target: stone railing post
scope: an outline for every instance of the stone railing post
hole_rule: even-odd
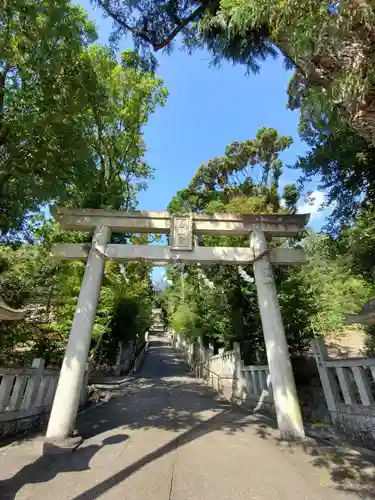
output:
[[[32,363],[32,368],[36,368],[35,373],[29,380],[26,389],[25,395],[23,399],[22,405],[22,409],[27,409],[32,408],[36,400],[36,399],[43,374],[45,362],[45,360],[41,358],[35,358]]]
[[[337,386],[333,378],[331,371],[325,365],[325,361],[328,361],[329,358],[326,346],[323,338],[316,338],[312,340],[312,347],[318,370],[322,386],[324,392],[328,410],[331,412],[337,412],[336,402]]]
[[[92,363],[88,362],[86,363],[86,367],[85,374],[83,384],[80,399],[80,405],[81,405],[85,404],[88,398],[88,387],[90,372],[91,368],[91,364]]]
[[[124,352],[123,343],[122,341],[118,341],[118,347],[117,351],[116,360],[115,370],[116,376],[119,376],[120,375],[123,368],[123,354]]]
[[[243,364],[241,357],[240,345],[237,341],[233,345],[235,365],[234,368],[234,373],[235,382],[234,387],[236,393],[232,395],[239,397],[241,400],[246,389],[246,380],[244,374],[242,370]]]

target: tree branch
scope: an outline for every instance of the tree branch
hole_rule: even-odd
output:
[[[110,8],[107,3],[101,0],[98,0],[99,5],[103,8],[110,17],[124,29],[131,32],[135,36],[140,38],[151,45],[155,51],[161,50],[171,43],[174,38],[191,22],[202,13],[203,13],[206,8],[206,4],[202,4],[186,18],[181,20],[174,16],[173,15],[173,20],[177,25],[163,41],[159,42],[148,34],[146,29],[141,30],[128,24],[121,16]]]
[[[306,76],[306,72],[299,63],[290,56],[282,46],[282,44],[281,42],[277,42],[273,39],[272,38],[272,42],[277,48],[285,58],[289,60],[302,75]]]

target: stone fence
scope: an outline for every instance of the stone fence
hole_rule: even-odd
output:
[[[314,339],[312,345],[327,405],[334,427],[353,440],[374,448],[375,443],[375,357],[369,357],[338,359],[330,359],[323,339]]]
[[[313,339],[312,346],[326,402],[334,428],[352,441],[363,444],[367,447],[375,448],[375,358],[364,357],[360,358],[330,359],[323,339]],[[198,341],[190,343],[176,333],[171,333],[172,344],[184,353],[187,364],[194,373],[226,398],[238,402],[255,411],[259,411],[274,415],[275,411],[269,372],[267,365],[257,365],[245,366],[241,358],[239,345],[235,343],[233,351],[221,352],[214,356],[212,349],[203,347]]]
[[[117,348],[116,359],[115,364],[92,364],[90,373],[89,384],[93,384],[102,383],[105,378],[113,376],[117,376],[117,377],[128,374],[132,369],[137,357],[144,347],[145,341],[148,336],[148,332],[146,332],[145,337],[139,336],[135,340],[126,342],[118,341]]]
[[[273,415],[275,414],[275,411],[269,372],[268,365],[254,365],[244,366],[241,361],[241,374],[245,381],[245,391],[243,399],[246,405],[249,406],[256,411],[262,410]]]
[[[45,361],[39,358],[34,360],[31,367],[8,368],[0,367],[0,436],[4,436],[14,434],[43,424],[47,421],[52,405],[58,381],[59,373],[59,369],[44,369]],[[83,405],[87,400],[88,393],[87,389],[87,385],[89,373],[89,364],[87,364],[85,377],[81,395],[80,404]]]
[[[149,343],[148,334],[145,342],[140,352],[136,358],[134,362],[133,369],[133,373],[137,373],[142,365],[143,362],[147,353],[149,347]]]
[[[118,348],[116,360],[115,370],[115,374],[118,376],[122,374],[126,373],[130,370],[131,366],[135,359],[137,349],[137,345],[133,342],[125,343],[119,340],[118,344]]]
[[[181,336],[175,333],[170,333],[172,345],[183,352],[187,363],[196,376],[205,380],[207,384],[211,386],[226,398],[240,403],[254,410],[263,412],[274,415],[274,408],[272,392],[270,385],[268,365],[258,365],[245,366],[241,358],[239,343],[234,343],[234,350],[228,351],[220,350],[218,354],[214,355],[212,348],[205,348],[198,340],[192,343],[190,343]]]

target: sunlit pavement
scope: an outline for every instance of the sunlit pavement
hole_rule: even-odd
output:
[[[374,491],[370,485],[353,483],[348,472],[339,461],[311,454],[301,445],[281,446],[277,439],[277,432],[272,421],[262,417],[256,417],[220,399],[199,381],[190,376],[179,356],[162,336],[154,336],[144,364],[138,376],[129,379],[113,391],[113,396],[109,402],[78,417],[77,428],[86,440],[74,453],[56,456],[37,456],[32,440],[0,451],[0,499],[56,499],[93,500],[97,498],[131,500],[221,500],[280,499],[297,500],[374,498]]]

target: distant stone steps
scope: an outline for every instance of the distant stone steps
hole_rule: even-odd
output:
[[[154,309],[152,314],[153,318],[152,324],[150,328],[150,332],[164,332],[164,324],[160,317],[161,313],[161,309]]]

